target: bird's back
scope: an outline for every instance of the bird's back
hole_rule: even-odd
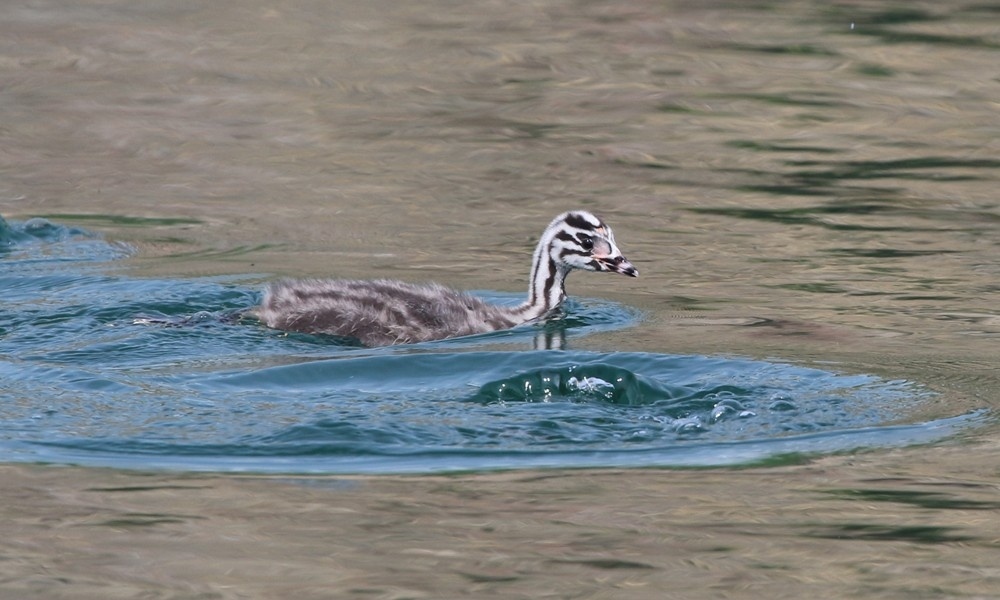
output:
[[[356,339],[366,346],[378,346],[434,340],[505,329],[519,324],[509,309],[489,304],[478,298],[437,284],[416,285],[392,280],[308,280],[277,281],[266,288],[264,300],[256,313],[265,325],[282,330],[326,334]]]

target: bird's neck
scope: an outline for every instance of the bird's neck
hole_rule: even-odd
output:
[[[521,321],[525,322],[541,318],[561,306],[566,297],[564,283],[566,277],[569,271],[569,267],[557,265],[551,256],[550,245],[547,240],[543,240],[536,249],[533,258],[528,297],[526,301],[513,311]]]

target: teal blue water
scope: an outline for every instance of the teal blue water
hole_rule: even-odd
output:
[[[906,419],[932,393],[916,383],[750,359],[646,353],[601,353],[544,348],[571,347],[574,338],[616,328],[643,327],[642,314],[619,304],[594,300],[575,301],[561,321],[486,335],[408,346],[372,350],[333,339],[272,331],[239,313],[260,301],[258,286],[239,279],[156,280],[127,277],[114,263],[130,250],[77,230],[38,220],[8,224],[0,219],[0,382],[0,453],[2,460],[193,470],[332,473],[401,472],[536,467],[732,465],[750,463],[790,453],[817,453],[934,441],[977,423],[977,415],[962,415],[923,424]],[[516,296],[484,292],[494,302],[516,302]]]

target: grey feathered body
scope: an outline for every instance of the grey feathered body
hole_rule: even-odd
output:
[[[279,281],[267,287],[262,305],[255,311],[265,325],[277,329],[309,333],[319,333],[358,339],[365,346],[379,346],[426,341],[506,329],[521,323],[513,309],[490,304],[474,296],[434,283],[419,285],[390,280],[332,280],[308,279]]]

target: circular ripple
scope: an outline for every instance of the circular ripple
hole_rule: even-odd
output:
[[[5,384],[0,403],[0,446],[6,459],[123,467],[318,473],[397,472],[539,467],[727,465],[749,463],[791,453],[818,453],[932,441],[979,422],[978,414],[914,424],[906,417],[932,394],[917,384],[766,361],[647,353],[597,353],[557,350],[565,339],[638,324],[639,313],[614,303],[583,299],[570,305],[567,316],[547,325],[404,347],[366,350],[317,336],[280,333],[231,316],[259,301],[259,293],[235,279],[139,280],[111,276],[79,264],[113,259],[122,249],[81,233],[40,224],[45,235],[25,237],[23,224],[3,225],[0,282],[4,287],[6,312],[0,326],[0,374]],[[486,293],[493,301],[516,302],[517,296]]]

